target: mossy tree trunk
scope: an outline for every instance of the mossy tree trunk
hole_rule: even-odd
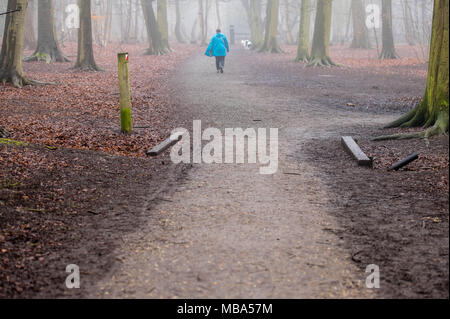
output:
[[[422,126],[427,129],[423,132],[376,137],[376,140],[393,139],[401,139],[421,137],[427,137],[438,134],[448,132],[449,120],[449,0],[435,0],[434,4],[432,34],[430,49],[430,57],[427,81],[427,86],[424,98],[416,107],[404,116],[386,126],[387,128],[398,127],[411,127]]]
[[[308,62],[309,58],[310,58],[309,54],[310,46],[310,28],[311,6],[311,0],[302,0],[301,4],[300,13],[300,21],[299,34],[297,54],[296,61],[301,62]]]
[[[393,35],[392,22],[392,0],[382,0],[382,51],[380,55],[380,59],[395,59],[398,57],[395,48]]]
[[[353,30],[353,38],[350,48],[359,48],[366,49],[370,48],[370,44],[369,40],[368,31],[365,21],[365,11],[362,0],[352,0],[351,5],[352,14]]]
[[[57,42],[54,18],[54,9],[53,0],[38,0],[38,40],[36,49],[32,56],[26,58],[25,61],[38,61],[42,60],[48,63],[53,62],[70,62],[62,53]]]
[[[94,58],[92,35],[91,5],[91,0],[78,0],[79,11],[80,19],[80,27],[78,31],[78,45],[77,60],[74,67],[76,69],[92,71],[100,71],[100,69],[97,65]]]
[[[5,26],[2,45],[0,53],[0,78],[3,83],[9,82],[13,83],[14,86],[19,88],[25,85],[34,84],[24,76],[22,64],[25,29],[26,13],[28,2],[27,0],[9,0],[8,2],[7,11],[12,11],[17,9],[21,10],[7,15],[5,22]]]
[[[157,19],[158,29],[161,35],[161,49],[165,52],[170,52],[171,50],[169,43],[168,23],[167,12],[167,0],[158,0],[157,3]]]
[[[141,3],[143,11],[144,18],[146,26],[148,42],[149,42],[149,47],[146,53],[149,55],[162,55],[166,53],[162,46],[161,34],[159,30],[152,4],[152,0],[141,0]]]
[[[181,13],[180,4],[180,0],[175,0],[175,9],[176,17],[175,32],[175,36],[176,38],[179,43],[186,43],[186,39],[184,38],[182,30]]]
[[[278,36],[279,12],[279,0],[268,0],[267,4],[266,19],[266,26],[264,42],[263,46],[259,50],[259,52],[276,53],[283,53],[279,45]]]
[[[332,4],[332,0],[317,0],[317,6],[313,39],[311,53],[309,62],[308,66],[334,66],[335,64],[329,56],[329,49],[331,30]]]

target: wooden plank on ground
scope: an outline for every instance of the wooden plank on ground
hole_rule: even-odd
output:
[[[158,145],[153,148],[145,153],[150,156],[157,156],[175,144],[182,139],[183,133],[175,133]]]
[[[341,139],[343,145],[347,152],[349,152],[356,160],[360,166],[372,166],[372,160],[362,151],[358,145],[351,136],[343,136]]]

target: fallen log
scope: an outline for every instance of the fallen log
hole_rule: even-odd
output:
[[[353,138],[350,136],[344,136],[340,139],[346,151],[350,153],[356,160],[360,166],[369,166],[371,167],[373,163],[373,160],[368,157],[360,148]]]
[[[415,152],[404,159],[394,164],[389,170],[389,171],[398,170],[403,167],[416,160],[419,158],[419,154]]]
[[[157,156],[159,155],[182,139],[183,133],[179,132],[173,134],[168,138],[161,143],[150,150],[146,152],[146,155],[151,156]]]

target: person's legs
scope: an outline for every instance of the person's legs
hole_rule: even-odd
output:
[[[218,72],[220,69],[220,57],[218,56],[215,57],[216,61],[216,68]]]
[[[222,56],[221,55],[219,64],[220,70],[223,74],[223,70],[225,62],[225,56]]]

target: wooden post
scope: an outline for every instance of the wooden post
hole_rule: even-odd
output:
[[[128,64],[128,53],[118,53],[118,67],[119,89],[120,113],[121,133],[132,133],[131,103],[130,96],[130,86]]]

